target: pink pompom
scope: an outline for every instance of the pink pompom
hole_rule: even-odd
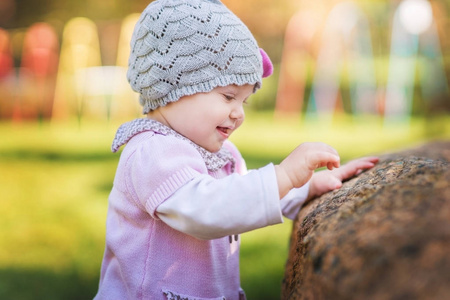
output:
[[[265,51],[261,48],[259,49],[262,57],[263,67],[263,73],[262,77],[265,78],[270,76],[273,72],[273,65],[269,57]]]

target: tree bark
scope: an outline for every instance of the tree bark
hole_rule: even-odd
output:
[[[380,161],[375,167],[344,183],[341,189],[323,195],[307,204],[299,213],[293,225],[289,255],[282,287],[281,299],[450,299],[450,141],[431,143],[415,149],[381,156]]]

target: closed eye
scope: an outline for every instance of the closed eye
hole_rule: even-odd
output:
[[[231,95],[223,94],[224,98],[228,101],[231,101],[235,99],[234,96]]]

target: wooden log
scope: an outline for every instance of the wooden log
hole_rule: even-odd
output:
[[[450,141],[431,143],[415,149],[381,156],[377,166],[344,183],[341,189],[325,194],[309,203],[302,209],[294,222],[289,254],[282,286],[281,299],[450,299]]]

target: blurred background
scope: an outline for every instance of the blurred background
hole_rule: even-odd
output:
[[[107,201],[119,155],[110,153],[110,145],[119,124],[141,116],[136,94],[131,91],[125,77],[131,32],[139,14],[148,4],[148,0],[58,0],[0,0],[0,214],[0,299],[91,299],[96,293],[104,242]],[[343,161],[365,155],[389,152],[434,140],[450,138],[450,106],[449,89],[450,63],[449,20],[450,2],[446,0],[362,0],[356,1],[322,0],[311,1],[301,0],[222,0],[225,4],[245,22],[274,63],[274,74],[264,80],[262,89],[252,97],[246,110],[247,120],[232,139],[240,149],[250,169],[260,167],[270,162],[277,163],[297,145],[305,141],[321,141],[329,143],[339,151]],[[242,250],[242,283],[249,299],[278,299],[292,222],[283,224],[244,234]]]

